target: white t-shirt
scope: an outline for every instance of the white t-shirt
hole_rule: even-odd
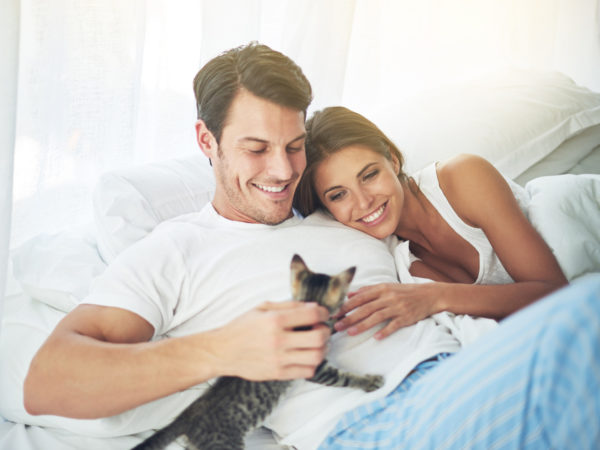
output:
[[[290,299],[290,262],[294,253],[298,253],[313,271],[336,274],[351,266],[358,267],[350,290],[378,283],[397,282],[398,278],[393,256],[386,243],[343,225],[321,213],[316,213],[303,220],[294,217],[277,226],[236,222],[220,217],[209,203],[201,212],[179,217],[159,225],[151,235],[117,257],[105,273],[95,281],[85,303],[118,307],[136,312],[155,327],[155,338],[181,336],[218,327],[265,301],[282,301]],[[382,397],[393,390],[419,362],[441,352],[453,352],[459,350],[459,343],[447,328],[432,319],[425,319],[412,326],[403,328],[381,342],[371,338],[378,328],[353,337],[340,333],[332,335],[328,359],[341,368],[359,373],[382,374],[387,379],[383,388],[368,394],[356,389],[326,387],[298,379],[265,424],[280,438],[282,443],[302,449],[316,448],[345,412],[359,405]],[[166,417],[156,427],[168,422],[178,412],[164,408]],[[195,398],[196,394],[185,404],[179,399],[180,411]]]

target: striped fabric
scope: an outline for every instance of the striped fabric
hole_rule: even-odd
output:
[[[450,357],[422,363],[388,397],[349,411],[322,444],[320,449],[556,449],[600,449],[600,275],[593,275],[557,292],[507,319],[494,331],[477,343]]]

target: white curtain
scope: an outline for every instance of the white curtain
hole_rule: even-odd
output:
[[[107,170],[196,151],[194,134],[195,106],[191,81],[202,64],[224,50],[254,40],[261,41],[295,58],[315,82],[316,98],[323,104],[340,101],[354,2],[345,0],[313,1],[246,0],[240,1],[154,0],[142,1],[101,0],[80,2],[72,0],[22,0],[20,62],[16,134],[13,230],[12,244],[17,245],[42,230],[52,232],[89,219],[91,210],[90,193],[98,176]],[[322,40],[331,33],[336,39]]]
[[[41,232],[54,232],[91,220],[91,193],[98,175],[108,170],[196,151],[193,129],[195,112],[191,80],[200,66],[221,51],[256,39],[289,55],[304,69],[316,92],[312,109],[341,103],[367,114],[389,99],[510,65],[562,71],[579,83],[600,92],[600,0],[357,0],[84,0],[2,0],[0,45],[3,57],[0,75],[2,93],[0,201],[0,293],[3,287],[12,203],[12,247]],[[13,80],[18,66],[18,89]]]
[[[16,96],[18,62],[19,6],[17,0],[8,0],[2,2],[2,14],[0,14],[0,54],[3,60],[0,66],[0,324],[2,320],[3,293],[5,289],[8,261],[8,255],[12,206],[13,153],[15,140]]]

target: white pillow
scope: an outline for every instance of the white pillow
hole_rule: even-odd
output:
[[[528,218],[551,248],[567,278],[571,280],[590,272],[600,272],[600,175],[574,175],[569,174],[537,178],[527,183],[526,188],[531,197]]]
[[[88,293],[92,279],[104,271],[106,265],[101,259],[93,237],[86,227],[82,230],[74,229],[54,234],[41,234],[29,240],[12,251],[12,263],[14,276],[26,294],[61,311],[67,312],[74,308]]]
[[[377,111],[371,118],[395,143],[406,156],[407,172],[411,173],[437,160],[443,160],[460,153],[471,153],[480,155],[490,161],[503,173],[513,179],[554,151],[565,141],[590,127],[600,124],[600,94],[576,85],[571,79],[557,72],[539,72],[514,70],[474,81],[445,87],[419,94],[409,99],[394,100]],[[590,142],[579,158],[590,152],[594,146]]]
[[[103,260],[109,263],[120,252],[152,231],[157,224],[173,217],[200,210],[211,199],[214,192],[214,175],[206,157],[199,152],[189,156],[134,167],[104,174],[97,183],[94,193],[94,213],[97,230],[97,244]]]
[[[596,125],[586,129],[577,135],[568,139],[564,142],[555,150],[540,161],[529,168],[514,180],[519,184],[524,185],[530,180],[544,176],[569,173],[581,163],[585,168],[586,164],[586,158],[589,158],[600,142],[600,125]],[[595,171],[593,167],[600,167],[588,164],[587,170],[579,173],[600,173]]]
[[[100,178],[94,193],[94,208],[96,231],[95,239],[87,228],[66,230],[55,234],[41,234],[31,239],[11,252],[14,277],[26,294],[61,311],[69,312],[87,295],[92,279],[104,271],[106,265],[120,252],[152,231],[157,224],[167,219],[201,209],[213,197],[214,181],[212,170],[203,154],[198,153],[190,156],[107,173]]]

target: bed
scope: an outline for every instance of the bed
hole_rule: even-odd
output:
[[[555,72],[510,71],[396,100],[380,107],[370,116],[399,146],[405,155],[408,172],[459,153],[475,153],[486,158],[508,177],[524,188],[529,219],[549,244],[570,281],[600,270],[600,95],[576,84],[565,75]],[[112,418],[93,420],[76,420],[47,416],[29,417],[22,407],[22,383],[32,356],[56,323],[86,295],[92,279],[103,271],[117,254],[149,233],[161,221],[199,209],[211,199],[214,185],[211,169],[199,151],[192,155],[105,174],[98,182],[94,196],[94,218],[88,225],[53,234],[39,235],[12,251],[12,273],[9,278],[0,342],[0,449],[129,449],[150,433],[152,428],[170,419],[180,408],[180,397],[198,395],[192,390],[173,396],[159,408],[150,404]],[[264,427],[248,437],[247,447],[251,449],[281,449]]]

